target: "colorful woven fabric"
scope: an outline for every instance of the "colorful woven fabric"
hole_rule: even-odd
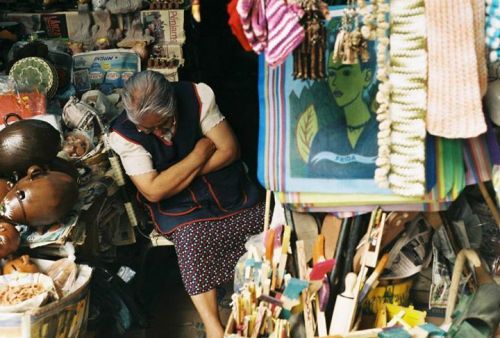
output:
[[[263,186],[273,191],[292,192],[296,191],[326,193],[369,194],[392,194],[390,190],[378,188],[373,179],[374,166],[366,178],[357,178],[351,179],[338,177],[346,174],[346,171],[338,172],[333,171],[331,177],[320,177],[310,172],[309,163],[312,140],[318,133],[318,119],[333,117],[320,114],[321,109],[329,110],[328,106],[321,105],[309,106],[310,101],[297,96],[296,93],[310,97],[326,94],[326,85],[323,81],[313,88],[308,88],[305,82],[298,80],[293,80],[291,70],[293,66],[293,61],[291,55],[284,64],[275,68],[268,67],[261,56],[259,68],[259,95],[260,103],[258,177]],[[366,161],[366,157],[353,155],[338,156],[344,161]],[[326,96],[319,99],[323,102],[329,102],[330,98]],[[377,142],[375,133],[373,142]],[[303,104],[307,105],[302,109]]]
[[[276,196],[286,207],[294,210],[308,212],[331,212],[343,217],[372,211],[374,207],[380,205],[386,210],[436,211],[446,209],[452,200],[456,198],[465,185],[466,174],[463,167],[468,169],[467,175],[484,180],[488,178],[488,165],[482,165],[490,160],[487,150],[481,140],[448,140],[432,137],[428,138],[427,147],[422,146],[422,150],[428,158],[425,170],[419,171],[417,175],[425,175],[427,186],[425,196],[400,196],[387,189],[380,189],[375,183],[373,176],[362,178],[339,177],[339,172],[335,168],[327,175],[316,175],[310,160],[324,159],[350,161],[370,161],[368,156],[333,156],[329,154],[336,145],[332,143],[322,142],[325,148],[314,154],[314,139],[323,132],[330,135],[332,140],[342,143],[339,127],[346,123],[339,115],[338,98],[345,94],[336,86],[333,91],[337,96],[337,100],[331,96],[332,87],[323,81],[308,82],[296,80],[291,77],[293,63],[290,56],[283,65],[273,68],[269,67],[261,56],[259,67],[259,95],[260,103],[258,175],[260,181],[265,188],[277,192]],[[425,110],[425,97],[421,108],[417,104],[422,98],[417,97],[412,101],[407,97],[409,104],[416,105],[418,111]],[[411,132],[406,124],[401,123],[401,131]],[[407,60],[402,57],[398,59],[403,66]],[[329,71],[333,73],[336,69],[334,64]],[[344,175],[348,170],[337,169]],[[330,23],[329,27],[335,27],[335,23]],[[421,182],[426,181],[420,177]]]

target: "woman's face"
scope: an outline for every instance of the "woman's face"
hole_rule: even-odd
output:
[[[157,133],[161,134],[167,131],[172,129],[175,124],[175,120],[174,115],[166,118],[157,114],[153,113],[148,114],[144,115],[142,119],[136,125],[138,130],[142,132],[147,134],[152,133]]]
[[[328,84],[331,91],[336,102],[339,107],[344,107],[355,101],[362,93],[365,87],[369,85],[371,78],[371,71],[367,69],[361,70],[360,64],[347,65],[339,62],[334,62],[330,56],[328,66]]]

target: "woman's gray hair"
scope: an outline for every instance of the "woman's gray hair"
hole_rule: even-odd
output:
[[[152,113],[157,114],[165,118],[176,115],[176,103],[173,86],[162,74],[154,71],[146,70],[135,74],[128,79],[125,84],[122,96],[125,109],[129,120],[137,125],[145,115]]]

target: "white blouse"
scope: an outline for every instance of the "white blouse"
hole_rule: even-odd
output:
[[[119,155],[124,168],[128,176],[139,175],[155,171],[151,154],[143,147],[126,139],[116,132],[111,132],[109,136],[109,142],[112,149]],[[218,107],[215,100],[215,96],[213,90],[207,85],[203,83],[195,84],[195,88],[197,92],[201,102],[200,124],[201,130],[204,135],[215,126],[225,119]]]

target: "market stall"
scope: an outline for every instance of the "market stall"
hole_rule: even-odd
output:
[[[247,240],[245,253],[236,265],[230,317],[225,326],[224,337],[489,337],[496,334],[500,317],[500,251],[498,109],[498,38],[499,6],[495,1],[381,0],[333,1],[229,0],[225,25],[240,48],[258,62],[258,80],[251,84],[258,92],[258,127],[258,145],[242,144],[257,157],[256,177],[266,192],[263,232]],[[171,82],[201,79],[181,74],[184,66],[203,62],[203,56],[189,60],[194,54],[186,30],[205,19],[201,1],[0,1],[5,8],[0,21],[1,68],[0,87],[0,219],[6,235],[3,269],[17,261],[31,267],[29,255],[51,260],[32,260],[39,270],[3,279],[15,293],[19,284],[29,289],[28,307],[0,310],[0,335],[4,327],[14,336],[77,336],[85,331],[91,270],[118,259],[120,247],[135,246],[143,252],[152,245],[172,245],[154,220],[155,212],[138,206],[135,187],[127,178],[119,158],[110,145],[110,126],[124,110],[122,87],[131,76],[147,69],[160,73]],[[96,269],[96,287],[119,289],[136,275],[124,265],[116,275]],[[227,118],[243,131],[252,125],[236,112]],[[141,323],[145,321],[130,297],[123,302]],[[64,269],[65,280],[59,280],[53,269]],[[75,326],[56,326],[62,319]],[[124,320],[123,331],[129,328],[131,320]],[[214,92],[225,88],[214,83]],[[119,274],[120,280],[105,284]],[[137,245],[138,237],[148,245]]]
[[[260,118],[258,179],[268,190],[268,206],[273,195],[276,206],[273,217],[281,213],[262,234],[247,243],[248,252],[237,265],[232,315],[226,328],[226,337],[331,337],[380,337],[491,336],[498,332],[498,310],[493,310],[497,319],[478,314],[483,310],[497,308],[499,298],[496,242],[500,222],[494,170],[498,151],[498,127],[490,122],[496,110],[491,104],[497,96],[491,86],[496,82],[496,45],[491,43],[493,28],[487,29],[490,52],[487,60],[483,25],[490,28],[497,15],[496,2],[485,2],[409,1],[347,1],[347,7],[328,7],[322,1],[256,1],[236,1],[235,13],[240,17],[247,49],[260,54],[259,75]],[[487,294],[491,297],[479,307],[476,302]],[[488,103],[483,106],[481,99],[487,92]],[[461,268],[467,260],[467,274]],[[254,19],[266,17],[265,23]],[[488,67],[491,81],[487,83]]]

